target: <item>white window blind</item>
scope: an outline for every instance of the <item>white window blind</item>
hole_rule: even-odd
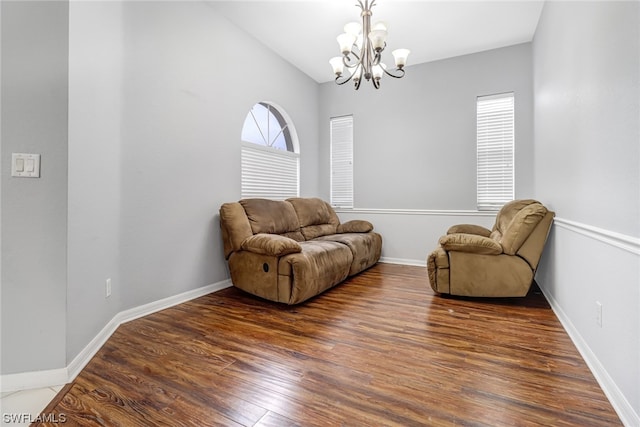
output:
[[[287,151],[261,146],[255,144],[242,142],[241,165],[242,174],[241,179],[241,192],[242,198],[264,198],[280,200],[299,196],[299,154]]]
[[[514,199],[514,93],[508,93],[497,95],[477,97],[477,210],[498,210],[506,203]]]
[[[336,207],[349,208],[353,207],[353,116],[344,116],[330,119],[330,142],[331,160],[330,164],[331,186],[331,204]]]

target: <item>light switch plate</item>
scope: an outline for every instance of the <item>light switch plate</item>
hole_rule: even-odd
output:
[[[16,153],[12,153],[11,176],[16,177],[25,177],[40,178],[40,154]]]

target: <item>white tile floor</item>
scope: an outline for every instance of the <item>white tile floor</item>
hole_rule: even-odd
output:
[[[29,390],[25,390],[13,392],[3,392],[0,397],[0,411],[2,418],[0,422],[2,426],[29,426],[31,421],[35,421],[37,417],[41,412],[57,394],[63,388],[63,384],[59,386]]]

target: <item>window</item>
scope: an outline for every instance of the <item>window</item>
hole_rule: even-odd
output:
[[[330,168],[331,204],[336,207],[349,208],[353,207],[353,116],[344,116],[330,119],[330,158],[331,156]]]
[[[297,137],[291,121],[286,118],[283,110],[265,102],[261,102],[254,105],[247,115],[244,122],[241,136],[242,142],[241,165],[241,198],[266,198],[280,200],[299,196],[299,154]]]
[[[497,95],[477,97],[477,210],[497,210],[506,203],[514,199],[514,93],[508,93]]]

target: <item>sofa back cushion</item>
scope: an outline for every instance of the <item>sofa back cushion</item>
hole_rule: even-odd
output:
[[[333,208],[327,203],[321,199],[317,198],[291,198],[286,201],[291,203],[297,215],[303,236],[306,240],[310,240],[319,237],[336,233],[339,224],[339,220]]]
[[[286,201],[279,201],[255,198],[257,199],[244,199],[239,202],[243,207],[249,222],[253,234],[263,233],[283,235],[297,241],[303,241],[304,237],[300,231],[300,226],[296,212],[291,204]]]

